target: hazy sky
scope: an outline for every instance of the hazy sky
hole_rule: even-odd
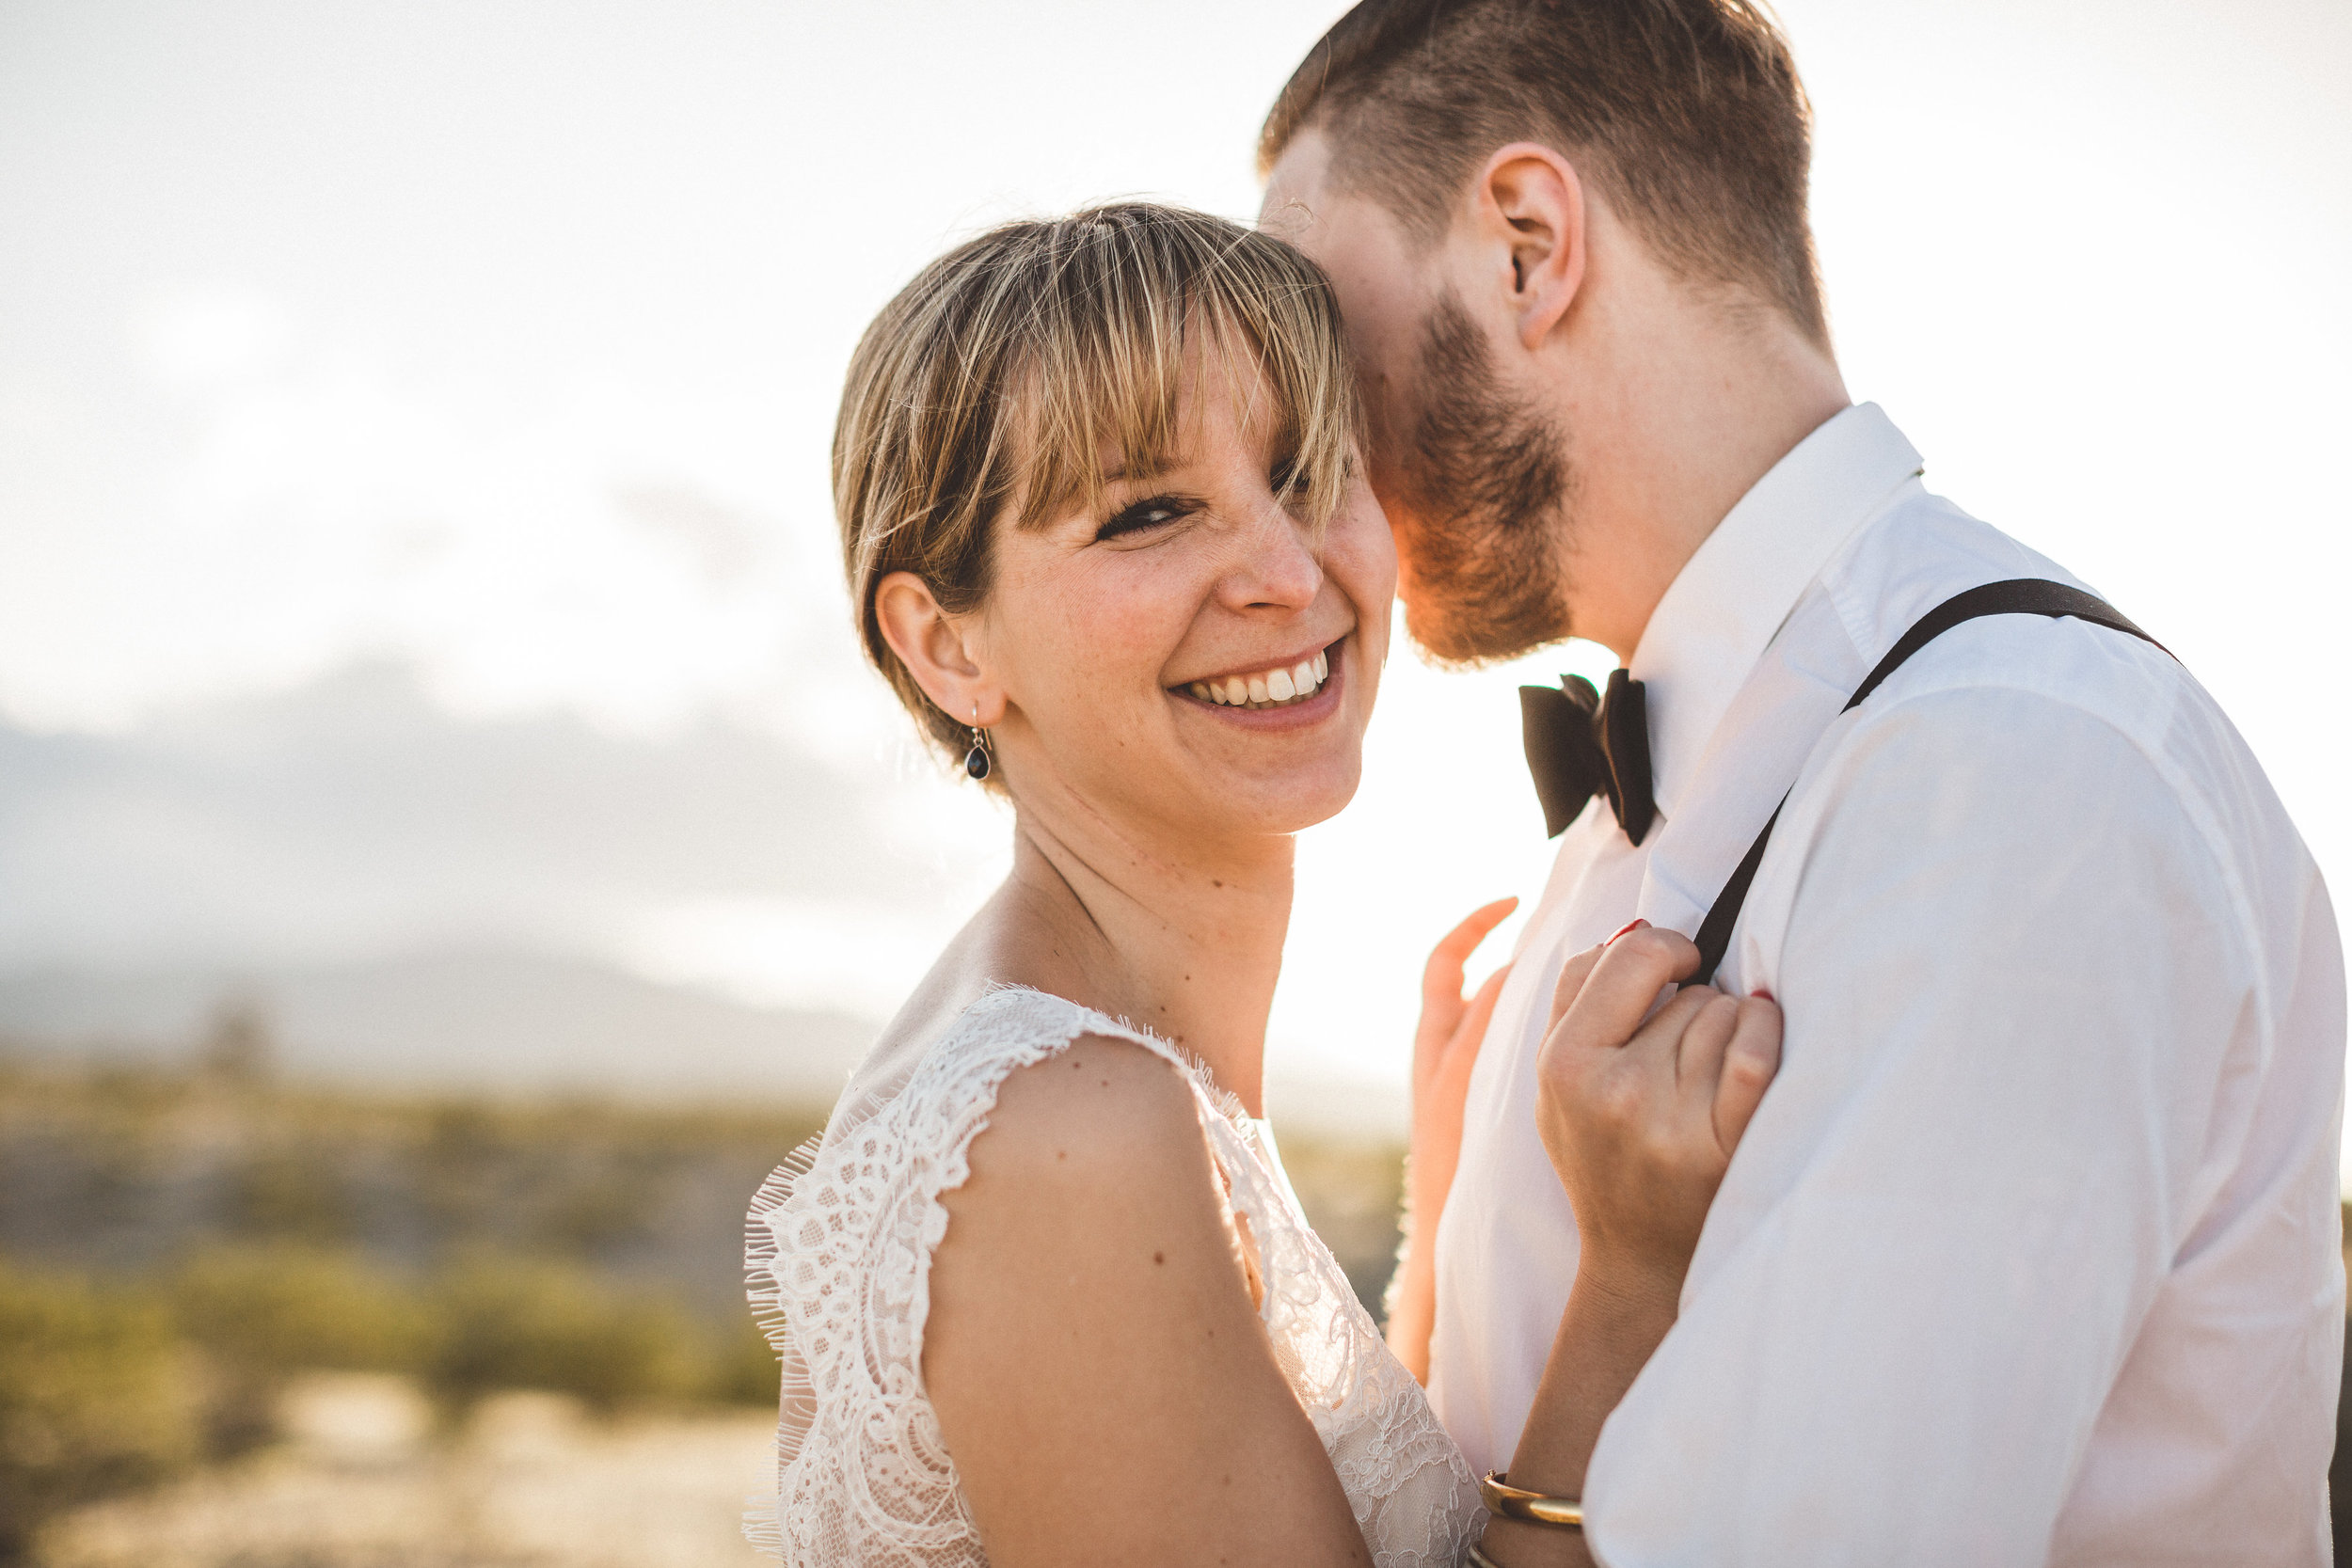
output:
[[[359,659],[412,667],[451,724],[516,725],[563,711],[638,749],[726,726],[765,736],[882,808],[900,840],[890,874],[845,894],[832,788],[776,800],[822,877],[781,868],[737,888],[593,910],[549,938],[749,996],[886,1009],[999,863],[1003,819],[930,770],[847,632],[823,474],[832,411],[849,346],[880,303],[943,245],[995,218],[1134,193],[1252,214],[1254,128],[1287,70],[1340,7],[1274,0],[1146,4],[406,4],[0,0],[0,716],[24,728],[135,736],[320,682]],[[2078,570],[2184,657],[2238,720],[2339,886],[2352,874],[2340,627],[2351,515],[2340,476],[2352,420],[2352,8],[2336,0],[1795,1],[1782,8],[1819,115],[1815,211],[1838,345],[1853,394],[1882,403],[1927,455],[1930,485]],[[1514,671],[1440,677],[1401,656],[1391,664],[1359,803],[1304,842],[1300,908],[1275,1031],[1282,1061],[1394,1079],[1403,1071],[1419,957],[1432,936],[1487,896],[1537,891],[1549,856],[1518,754]],[[1529,668],[1606,670],[1607,655],[1577,647]],[[250,898],[288,896],[260,867]]]

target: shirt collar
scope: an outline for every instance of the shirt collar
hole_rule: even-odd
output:
[[[1733,698],[1803,593],[1847,538],[1923,469],[1919,454],[1875,403],[1851,406],[1825,421],[1773,466],[1731,509],[1677,575],[1648,621],[1629,667],[1629,675],[1645,683],[1655,800],[1670,817],[1684,783]]]

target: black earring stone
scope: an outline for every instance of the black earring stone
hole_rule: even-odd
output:
[[[974,781],[985,780],[991,772],[991,759],[986,750],[977,742],[967,752],[964,762],[965,771]]]

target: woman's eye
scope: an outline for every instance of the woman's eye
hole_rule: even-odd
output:
[[[1118,512],[1102,526],[1096,536],[1098,541],[1164,526],[1187,515],[1191,507],[1175,498],[1163,496],[1139,501]]]
[[[1277,463],[1269,472],[1268,483],[1274,495],[1286,501],[1304,496],[1307,486],[1306,476],[1295,456]]]

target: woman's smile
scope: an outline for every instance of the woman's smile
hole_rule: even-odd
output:
[[[1296,657],[1283,658],[1250,669],[1178,683],[1168,689],[1170,694],[1192,707],[1211,709],[1221,720],[1253,729],[1295,729],[1313,724],[1338,710],[1345,668],[1344,652],[1351,640],[1346,636]]]

